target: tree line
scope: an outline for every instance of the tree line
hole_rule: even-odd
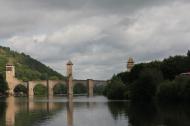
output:
[[[190,101],[190,76],[186,75],[180,75],[181,73],[190,72],[190,52],[189,50],[186,56],[181,56],[179,55],[175,56],[171,56],[167,58],[162,61],[154,61],[147,63],[140,63],[135,65],[131,71],[132,72],[123,72],[113,76],[104,91],[104,95],[111,99],[129,99],[135,101],[150,101],[154,99],[156,99],[164,101]]]

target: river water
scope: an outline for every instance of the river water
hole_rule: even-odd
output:
[[[69,100],[65,97],[57,97],[49,98],[43,97],[27,98],[23,97],[17,98],[13,97],[9,97],[5,99],[1,98],[0,101],[0,126],[190,126],[190,105],[182,104],[163,104],[149,103],[133,104],[127,101],[110,101],[106,98],[102,96],[96,96],[91,98],[83,96],[79,96]]]

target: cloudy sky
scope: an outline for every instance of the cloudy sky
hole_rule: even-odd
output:
[[[171,55],[180,54],[185,54],[190,47],[190,0],[0,0],[0,45],[7,46],[14,50],[28,54],[61,73],[65,75],[65,65],[68,59],[72,60],[74,64],[74,74],[75,78],[82,79],[92,78],[93,79],[108,79],[115,73],[126,70],[126,64],[128,57],[133,57],[136,62],[145,62],[158,59],[162,59]]]

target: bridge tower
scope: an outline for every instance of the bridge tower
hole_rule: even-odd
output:
[[[14,91],[13,92],[14,88],[15,76],[15,69],[14,65],[10,64],[6,64],[6,80],[8,84],[8,89],[9,87],[8,92],[8,94],[11,95],[13,95]]]
[[[67,64],[67,90],[69,98],[71,96],[73,96],[73,75],[72,71],[73,63],[69,60]]]
[[[129,73],[132,69],[134,65],[134,61],[133,58],[130,57],[128,60],[127,65],[127,70]]]

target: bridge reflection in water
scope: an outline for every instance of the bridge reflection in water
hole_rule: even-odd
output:
[[[24,102],[21,103],[16,101],[18,100],[14,97],[8,97],[6,100],[7,107],[6,108],[6,115],[5,119],[6,123],[6,126],[15,126],[15,121],[18,121],[14,118],[16,118],[16,114],[19,113],[19,112],[27,109],[27,113],[29,113],[33,111],[39,111],[39,112],[43,110],[49,113],[57,111],[61,111],[60,110],[65,108],[66,106],[67,112],[67,126],[73,126],[73,99],[72,97],[68,97],[66,104],[61,103],[53,101],[53,97],[50,97],[46,100],[48,101],[41,102],[41,99],[40,102],[32,97],[29,98]],[[24,98],[23,100],[25,100]]]

